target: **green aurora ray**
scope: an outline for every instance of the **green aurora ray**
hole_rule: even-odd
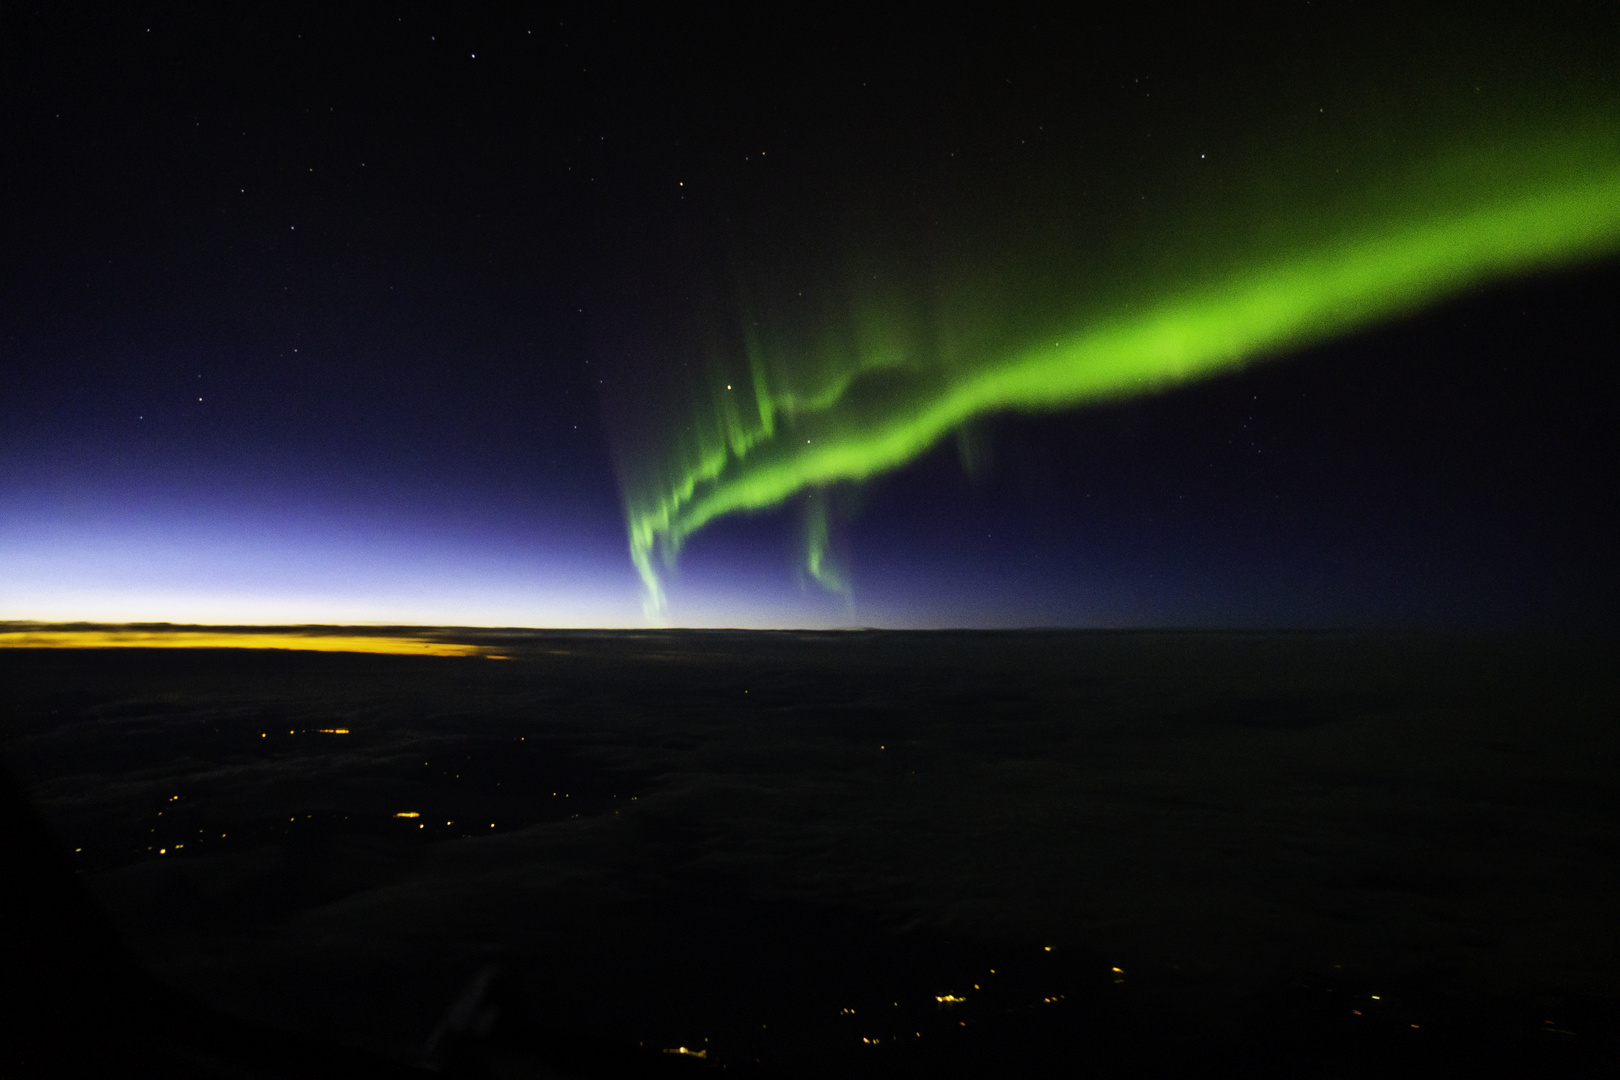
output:
[[[761,511],[807,496],[807,572],[836,592],[848,587],[828,558],[824,489],[902,467],[980,416],[1007,411],[1049,411],[1161,392],[1407,313],[1493,280],[1598,258],[1620,250],[1620,121],[1603,110],[1523,137],[1464,140],[1381,162],[1338,187],[1297,182],[1259,200],[1273,229],[1255,242],[1252,217],[1222,229],[1222,210],[1188,198],[1155,234],[1140,230],[1102,258],[1032,259],[1021,271],[1015,253],[985,271],[982,283],[968,273],[926,303],[886,282],[851,272],[840,311],[823,309],[810,324],[742,304],[731,343],[713,347],[704,378],[687,386],[691,410],[653,435],[621,470],[631,558],[645,586],[648,615],[656,618],[666,605],[659,564],[670,568],[689,537],[723,515]]]

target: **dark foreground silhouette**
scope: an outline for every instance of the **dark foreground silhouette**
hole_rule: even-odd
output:
[[[156,981],[126,949],[4,770],[0,770],[0,864],[6,867],[5,919],[0,929],[0,966],[14,992],[6,1012],[0,1074],[11,1080],[30,1078],[145,1076],[394,1080],[441,1075],[466,1079],[499,1076],[659,1077],[700,1072],[701,1060],[672,1060],[654,1051],[548,1031],[539,1043],[533,1033],[514,1025],[521,988],[508,968],[493,968],[479,974],[427,1042],[425,1065],[416,1068],[334,1043],[260,1025],[199,1004]]]
[[[3,656],[11,766],[0,794],[4,969],[13,988],[0,1063],[3,1076],[1043,1076],[1613,1076],[1617,998],[1599,960],[1614,951],[1612,920],[1553,926],[1539,912],[1598,912],[1614,871],[1613,674],[1609,647],[1154,636],[538,635],[502,644],[511,662],[237,652],[40,652]],[[1502,943],[1525,938],[1553,972],[1530,992],[1501,992],[1480,976],[1524,964]],[[1464,916],[1474,920],[1439,962],[1375,951],[1383,941],[1424,943]],[[1057,940],[1030,933],[1088,888],[1082,911],[1110,911]],[[1510,900],[1476,914],[1481,880]],[[1537,852],[1572,842],[1579,857],[1543,864]],[[1334,843],[1376,818],[1361,846]],[[1492,821],[1532,817],[1527,836]]]
[[[59,848],[6,775],[0,778],[0,862],[6,869],[3,964],[12,993],[5,1014],[5,1042],[0,1058],[7,1077],[59,1077],[141,1075],[188,1077],[225,1076],[395,1077],[422,1075],[420,1071],[284,1032],[268,1030],[200,1006],[154,980],[130,954],[76,878]]]

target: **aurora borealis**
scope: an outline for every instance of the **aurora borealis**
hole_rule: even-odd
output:
[[[772,507],[807,489],[863,479],[904,464],[974,417],[995,410],[1052,410],[1164,390],[1408,310],[1478,282],[1608,253],[1620,245],[1620,131],[1619,127],[1586,135],[1581,165],[1538,144],[1522,144],[1474,158],[1469,196],[1430,210],[1418,181],[1339,235],[1299,241],[1299,250],[1231,267],[1163,295],[1071,315],[1072,331],[1047,344],[1045,336],[997,351],[974,335],[975,327],[940,327],[931,336],[890,313],[876,314],[876,335],[846,335],[856,346],[829,365],[747,342],[747,385],[727,384],[652,472],[665,480],[660,490],[628,489],[630,552],[655,610],[664,605],[653,552],[671,564],[687,538],[718,516]],[[817,504],[807,516],[808,573],[836,592],[843,584],[824,564],[826,512]],[[1553,162],[1564,169],[1528,178],[1495,176],[1482,161]],[[877,371],[887,384],[877,403],[862,400],[862,382]],[[940,355],[955,338],[966,338],[970,355],[953,365]],[[1464,165],[1442,164],[1442,172],[1464,173]],[[1306,218],[1308,206],[1282,210]]]
[[[1588,4],[1482,16],[1467,8],[1302,4],[1283,7],[956,14],[926,23],[876,14],[859,32],[820,12],[620,16],[507,10],[184,19],[136,9],[94,26],[40,12],[9,15],[16,149],[5,172],[8,272],[0,292],[0,620],[122,623],[833,627],[1303,625],[1604,618],[1616,577],[1609,512],[1591,499],[1614,436],[1597,405],[1612,393],[1610,288],[1620,246],[1620,106],[1612,10]]]

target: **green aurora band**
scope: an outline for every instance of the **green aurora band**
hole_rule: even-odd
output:
[[[1598,118],[1517,139],[1465,140],[1462,147],[1376,164],[1365,179],[1323,191],[1298,183],[1266,210],[1282,226],[1262,242],[1228,243],[1247,223],[1222,230],[1178,227],[1208,209],[1190,198],[1160,231],[1111,250],[1101,269],[1122,270],[1104,291],[1089,287],[1098,262],[1078,263],[1067,303],[1049,265],[1029,273],[1031,301],[1018,310],[985,315],[1021,288],[1015,256],[999,264],[977,297],[971,276],[952,295],[975,303],[906,304],[889,294],[846,292],[842,325],[807,335],[804,325],[747,310],[729,355],[712,357],[704,384],[691,387],[692,414],[666,427],[622,476],[631,558],[645,587],[650,618],[666,605],[659,564],[671,567],[688,538],[718,517],[774,507],[807,496],[807,571],[835,592],[849,587],[828,558],[824,488],[866,479],[907,464],[978,417],[1005,411],[1052,411],[1165,391],[1404,314],[1492,280],[1597,258],[1620,250],[1620,122],[1600,112]]]

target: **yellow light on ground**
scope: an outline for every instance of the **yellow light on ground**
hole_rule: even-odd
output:
[[[177,629],[81,628],[40,627],[23,630],[0,630],[0,648],[227,648],[349,652],[452,657],[483,655],[484,646],[381,633],[367,634],[363,630],[346,628],[344,633],[307,632],[296,629],[269,631],[235,631],[228,629],[192,628]]]
[[[416,818],[420,817],[419,812],[401,812],[394,815],[398,818]]]

